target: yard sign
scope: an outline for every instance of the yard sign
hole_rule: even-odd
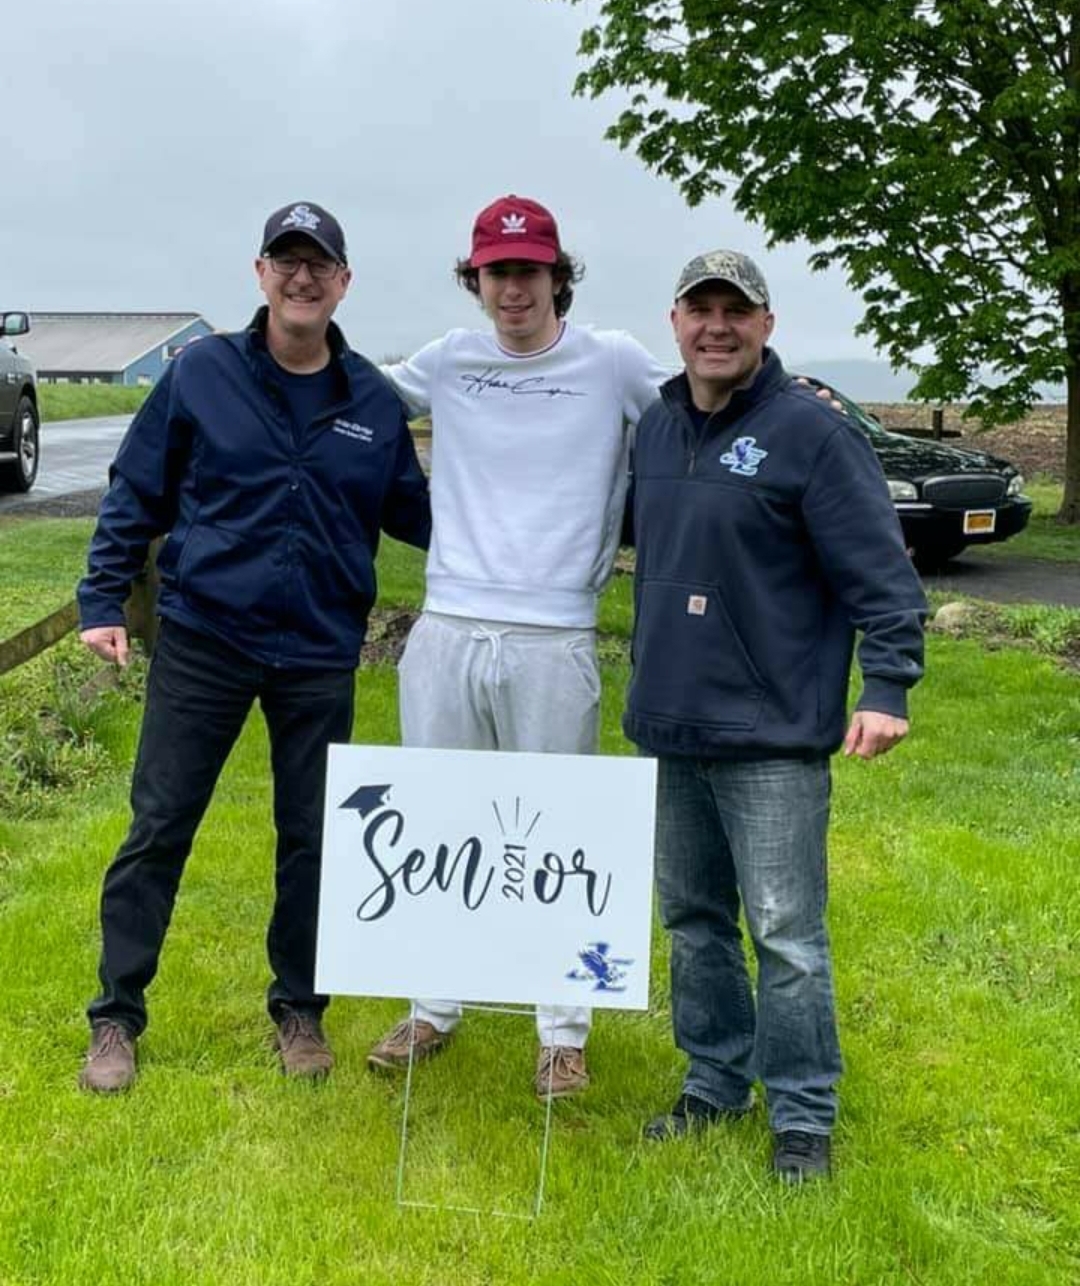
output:
[[[656,761],[639,758],[351,746],[331,746],[328,769],[315,988],[325,993],[639,1009],[647,1008]]]

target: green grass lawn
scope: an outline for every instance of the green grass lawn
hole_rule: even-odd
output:
[[[81,1095],[74,1085],[86,1039],[81,1010],[94,989],[100,875],[127,827],[126,793],[139,713],[131,699],[105,698],[93,722],[108,768],[28,821],[0,817],[0,965],[8,996],[0,1055],[0,1282],[5,1286],[240,1286],[389,1284],[499,1286],[579,1281],[605,1286],[1061,1285],[1080,1280],[1080,679],[1030,653],[932,637],[927,680],[913,694],[913,736],[882,761],[836,763],[830,917],[846,1067],[833,1182],[804,1192],[781,1189],[767,1177],[768,1134],[763,1114],[684,1143],[646,1146],[639,1127],[678,1093],[681,1059],[671,1044],[664,935],[655,932],[651,1011],[598,1016],[589,1053],[595,1084],[579,1102],[556,1105],[544,1210],[537,1221],[397,1208],[394,1198],[403,1097],[400,1085],[367,1074],[364,1053],[402,1009],[395,1001],[338,999],[327,1014],[338,1067],[323,1087],[287,1084],[276,1070],[263,1008],[265,923],[271,903],[272,840],[266,734],[253,718],[227,768],[191,859],[157,981],[136,1089],[112,1101]],[[534,1035],[530,1018],[471,1014],[447,1054],[416,1076],[405,1196],[524,1213],[534,1193],[544,1117],[530,1093]],[[604,751],[631,753],[619,731],[630,580],[619,576],[605,599]],[[359,674],[356,741],[397,741],[395,672],[383,665]],[[421,564],[414,552],[387,544],[380,564],[386,601],[416,605]],[[86,527],[57,525],[38,540],[59,581],[66,577]],[[14,525],[0,527],[0,579],[17,564]],[[0,712],[10,697],[12,676],[0,677]]]
[[[0,516],[0,639],[5,639],[64,605],[73,598],[77,582],[85,570],[88,544],[94,523],[94,519],[34,519]]]
[[[1007,541],[978,547],[980,551],[999,557],[1015,557],[1019,556],[1080,563],[1080,526],[1066,526],[1055,520],[1062,502],[1063,484],[1043,479],[1025,483],[1024,491],[1035,503],[1027,529]]]
[[[38,398],[42,421],[52,421],[129,414],[134,413],[141,405],[150,391],[149,387],[132,387],[110,384],[39,384]]]

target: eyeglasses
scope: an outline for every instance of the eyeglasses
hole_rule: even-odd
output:
[[[319,257],[305,257],[291,254],[266,256],[274,273],[283,277],[290,278],[297,274],[301,267],[306,267],[312,278],[318,280],[333,279],[338,273],[342,265],[330,259]]]

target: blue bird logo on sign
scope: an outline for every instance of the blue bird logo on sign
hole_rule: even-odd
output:
[[[582,967],[571,970],[565,975],[569,980],[594,983],[592,990],[615,992],[625,991],[625,985],[620,985],[627,974],[627,967],[633,964],[633,958],[618,958],[609,956],[610,945],[604,942],[588,943],[577,955]]]

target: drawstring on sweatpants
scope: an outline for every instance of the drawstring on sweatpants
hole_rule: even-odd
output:
[[[501,666],[503,651],[502,640],[510,631],[505,630],[501,631],[489,630],[483,627],[477,627],[471,633],[471,638],[477,641],[490,643],[492,647],[492,661],[494,673],[494,682],[496,686],[501,685]]]

